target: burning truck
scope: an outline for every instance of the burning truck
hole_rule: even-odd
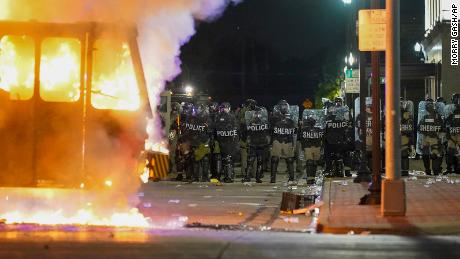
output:
[[[69,23],[13,22],[1,21],[0,29],[0,186],[28,186],[79,187],[102,184],[111,185],[116,181],[127,183],[124,178],[137,173],[140,153],[144,148],[147,137],[146,126],[147,118],[153,118],[137,41],[137,27],[124,24],[97,23],[91,22]]]

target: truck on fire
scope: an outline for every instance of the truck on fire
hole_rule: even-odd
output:
[[[152,117],[152,110],[148,100],[146,83],[137,41],[137,32],[135,26],[120,24],[92,23],[67,23],[15,22],[1,21],[0,27],[0,186],[39,186],[44,185],[80,187],[110,180],[126,184],[124,177],[134,172],[138,166],[138,158],[147,138],[146,127],[146,118]]]

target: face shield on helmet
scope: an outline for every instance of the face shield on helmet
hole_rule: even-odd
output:
[[[316,120],[313,116],[309,116],[305,121],[305,126],[312,127],[316,124]]]
[[[433,100],[429,99],[426,102],[425,107],[426,111],[430,113],[434,113],[435,111],[434,103]]]
[[[198,104],[197,110],[197,114],[199,115],[203,115],[208,113],[208,110],[206,106],[207,105],[201,104],[199,106]]]
[[[290,108],[288,102],[284,100],[280,100],[277,105],[278,107],[279,112],[284,115],[289,113]]]
[[[256,108],[257,104],[257,102],[255,100],[251,99],[247,99],[245,103],[245,105],[248,109],[253,110]]]
[[[337,107],[341,107],[343,106],[343,102],[342,98],[338,97],[336,97],[334,101],[335,106]]]
[[[186,103],[188,102],[182,104],[182,109],[185,114],[192,114],[194,109],[194,107],[192,103]]]
[[[217,112],[219,108],[219,107],[218,103],[214,102],[212,102],[209,106],[209,111],[213,113]]]
[[[219,111],[222,113],[229,114],[231,111],[231,107],[230,103],[224,102],[226,103],[222,103],[219,108]]]
[[[460,106],[460,94],[456,93],[457,94],[453,94],[451,100],[452,100],[452,104],[454,104],[458,106],[459,104]]]

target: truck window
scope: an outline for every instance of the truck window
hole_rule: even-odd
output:
[[[81,47],[80,43],[77,39],[63,38],[47,38],[42,43],[42,50],[40,72],[40,95],[43,100],[51,102],[75,102],[79,100],[80,96],[80,92],[81,52]]]
[[[32,98],[34,89],[34,77],[35,55],[35,50],[34,41],[31,37],[25,36],[3,36],[0,41],[0,89],[9,92],[9,98],[12,100],[27,100]]]
[[[95,42],[95,48],[93,66],[93,73],[91,95],[91,102],[92,106],[98,109],[108,109],[133,111],[140,108],[140,94],[137,82],[130,50],[129,45],[120,41],[115,41],[112,39],[100,39]]]

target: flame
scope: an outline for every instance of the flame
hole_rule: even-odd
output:
[[[41,87],[40,92],[41,97],[46,101],[77,101],[80,96],[80,64],[81,62],[79,53],[81,48],[80,44],[76,39],[53,38],[47,38],[42,45],[42,50],[40,76]]]
[[[129,46],[125,41],[103,39],[96,42],[93,79],[92,84],[92,106],[99,109],[108,109],[133,111],[139,109],[141,102],[140,95]],[[77,39],[63,38],[48,38],[43,41],[40,69],[40,96],[44,101],[73,102],[78,101],[80,97],[81,71],[81,44]],[[30,99],[33,95],[34,82],[35,50],[33,38],[25,36],[4,36],[0,42],[0,88],[10,93],[10,98],[21,100]]]
[[[128,227],[139,227],[143,228],[152,227],[150,219],[143,216],[137,208],[130,208],[125,202],[121,202],[114,192],[93,192],[85,190],[74,190],[38,188],[0,188],[0,195],[6,198],[0,200],[0,219],[4,219],[7,224],[14,224],[31,223],[43,225],[80,225],[103,226]]]
[[[137,110],[140,106],[140,95],[136,79],[130,51],[128,44],[124,43],[117,45],[107,40],[99,40],[96,44],[98,50],[95,55],[95,71],[93,79],[92,100],[93,106],[100,109],[132,110]],[[116,67],[112,67],[111,64],[116,64]]]
[[[33,74],[35,65],[34,58],[34,43],[31,38],[24,36],[19,37],[17,36],[4,36],[0,42],[0,88],[10,93],[10,98],[22,100],[31,98],[33,94],[34,78]]]

